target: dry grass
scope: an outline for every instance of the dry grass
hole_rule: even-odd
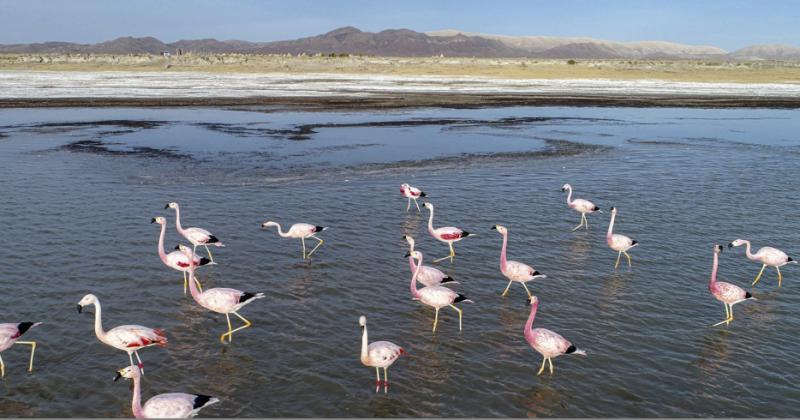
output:
[[[504,59],[434,57],[414,58],[396,58],[353,56],[304,56],[217,54],[189,54],[167,58],[154,55],[98,55],[78,54],[68,55],[0,54],[0,70],[63,71],[146,71],[169,72],[193,71],[231,73],[300,73],[359,74],[418,76],[452,76],[518,79],[596,79],[629,80],[655,79],[690,82],[778,83],[800,83],[800,62],[758,62],[667,60],[575,60],[574,65],[565,60]]]

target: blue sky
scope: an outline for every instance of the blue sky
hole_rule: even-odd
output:
[[[121,36],[154,36],[167,42],[183,39],[209,38],[260,41],[280,40],[315,35],[343,26],[355,26],[363,30],[376,31],[392,28],[406,28],[419,31],[453,28],[469,31],[515,35],[585,36],[621,41],[661,40],[685,43],[713,45],[730,50],[753,44],[778,43],[800,45],[800,1],[790,0],[745,1],[741,0],[622,0],[496,1],[406,0],[399,1],[221,0],[68,0],[0,0],[0,44],[54,40],[90,43],[112,39]]]

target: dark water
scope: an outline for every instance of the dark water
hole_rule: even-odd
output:
[[[140,352],[148,368],[143,385],[144,399],[161,392],[188,391],[217,395],[222,402],[203,411],[203,416],[480,416],[671,416],[800,416],[797,358],[800,269],[788,266],[780,290],[771,270],[752,292],[759,300],[736,305],[733,325],[710,328],[726,314],[706,290],[714,245],[742,237],[798,256],[796,182],[800,174],[800,119],[796,111],[572,108],[510,108],[356,113],[304,113],[177,109],[0,110],[0,216],[5,244],[0,250],[1,322],[38,320],[46,322],[25,337],[39,342],[34,373],[26,373],[26,345],[2,352],[8,370],[0,385],[0,416],[130,416],[130,389],[110,379],[128,361],[125,354],[96,341],[91,315],[75,313],[75,305],[85,293],[95,293],[104,305],[105,327],[133,323],[166,329],[170,345]],[[254,326],[235,335],[232,345],[221,345],[217,337],[226,329],[224,316],[208,313],[181,291],[181,275],[161,264],[155,251],[159,228],[148,223],[156,215],[169,217],[168,246],[179,242],[172,213],[162,209],[169,200],[181,203],[185,224],[207,227],[229,246],[213,250],[220,264],[200,272],[204,285],[266,292],[267,297],[241,310]],[[427,261],[445,255],[448,248],[425,233],[426,217],[407,212],[398,185],[404,181],[425,189],[437,209],[436,225],[457,225],[479,235],[456,244],[458,258],[442,268],[462,283],[457,289],[476,302],[464,305],[464,331],[459,334],[455,312],[443,310],[437,335],[430,334],[433,310],[410,300],[403,234],[413,234]],[[523,327],[529,312],[523,289],[516,284],[505,299],[500,296],[506,282],[497,269],[501,236],[488,228],[497,223],[510,227],[509,258],[532,264],[549,277],[531,284],[541,301],[535,325],[555,330],[589,352],[589,356],[556,358],[554,377],[535,375],[542,359],[523,340]],[[560,186],[568,181],[579,196],[619,210],[618,231],[637,239],[633,269],[613,270],[615,255],[604,243],[609,213],[589,216],[590,231],[570,232],[580,216],[567,208]],[[358,315],[368,316],[371,340],[390,339],[410,352],[391,367],[389,396],[374,394],[374,370],[360,365]],[[269,218],[287,224],[303,221],[332,227],[311,262],[300,261],[300,244],[258,229]],[[760,267],[736,249],[721,255],[721,277],[747,288]]]

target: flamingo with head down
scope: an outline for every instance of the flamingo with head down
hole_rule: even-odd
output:
[[[426,286],[436,286],[444,284],[460,284],[450,276],[439,270],[434,267],[425,265],[420,268],[420,272],[418,276],[418,281]],[[415,250],[415,241],[413,237],[409,235],[405,235],[403,238],[409,243],[409,253]],[[414,257],[408,256],[410,268],[412,274],[416,271],[417,267]]]
[[[273,221],[269,221],[262,224],[262,228],[266,229],[272,226],[276,226],[279,236],[286,238],[297,238],[301,239],[302,245],[303,259],[310,258],[313,253],[324,243],[324,240],[316,236],[316,234],[327,229],[327,227],[320,226],[304,223],[294,223],[287,232],[282,232],[281,225]],[[305,238],[312,238],[318,241],[318,244],[313,248],[311,252],[306,255]]]
[[[187,273],[191,265],[200,266],[216,264],[204,257],[202,258],[195,256],[194,260],[190,260],[183,252],[176,250],[167,254],[164,249],[164,242],[166,227],[166,219],[163,217],[156,217],[151,220],[151,223],[157,223],[161,225],[161,231],[158,242],[158,255],[162,262],[169,267],[179,271],[183,272],[184,284],[184,294],[186,294],[187,288]],[[202,286],[198,283],[198,287],[202,291]]]
[[[562,192],[568,192],[567,201],[568,207],[573,209],[581,214],[581,223],[571,230],[574,231],[583,226],[588,230],[588,221],[586,218],[586,214],[590,214],[596,212],[602,212],[599,207],[590,201],[583,199],[578,199],[572,200],[572,188],[570,184],[564,184],[562,188]]]
[[[737,239],[728,244],[728,248],[746,245],[746,255],[748,259],[761,262],[763,264],[761,269],[751,286],[754,286],[759,280],[767,266],[774,267],[777,271],[779,281],[778,286],[781,287],[782,279],[782,275],[780,271],[780,267],[792,263],[798,263],[781,250],[771,247],[762,247],[754,254],[751,253],[751,245],[749,240]]]
[[[416,198],[426,197],[426,193],[418,188],[413,187],[406,183],[402,183],[400,188],[400,192],[404,197],[408,198],[407,212],[409,211],[411,202],[413,200],[418,210],[418,214],[421,211]]]
[[[751,299],[755,299],[751,294],[740,287],[723,281],[717,281],[718,259],[719,254],[723,251],[722,245],[714,245],[713,256],[713,263],[711,275],[708,287],[710,292],[714,297],[725,305],[726,315],[726,319],[711,326],[717,326],[723,323],[728,324],[733,320],[732,306],[736,304]]]
[[[438,240],[449,244],[450,251],[450,255],[434,260],[433,263],[449,258],[452,263],[455,253],[453,246],[453,243],[457,242],[469,236],[473,236],[475,235],[456,227],[444,227],[434,228],[432,223],[434,215],[434,208],[433,203],[425,202],[423,206],[431,211],[428,224],[428,230],[431,235]]]

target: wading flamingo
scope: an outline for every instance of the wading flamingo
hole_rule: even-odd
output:
[[[191,243],[193,244],[194,250],[196,253],[196,247],[200,245],[204,246],[207,252],[209,258],[213,263],[213,256],[208,247],[209,244],[219,247],[224,247],[225,245],[215,236],[208,231],[197,227],[192,227],[185,229],[182,228],[180,217],[180,211],[178,203],[174,202],[166,204],[165,209],[170,208],[174,209],[176,212],[176,225],[177,231]]]
[[[85,305],[95,305],[95,333],[99,341],[105,344],[128,353],[130,361],[130,365],[134,366],[132,358],[132,354],[136,355],[139,368],[143,369],[143,364],[138,354],[137,350],[156,345],[162,347],[166,346],[168,341],[163,330],[159,329],[154,329],[137,325],[127,325],[119,326],[104,332],[102,324],[102,312],[101,305],[98,298],[92,294],[86,294],[77,305],[78,312],[81,313]]]
[[[726,315],[726,319],[711,326],[717,326],[723,323],[728,324],[733,320],[732,306],[736,304],[749,299],[755,299],[751,294],[740,287],[723,281],[717,281],[718,261],[718,256],[723,250],[722,245],[714,245],[713,254],[713,263],[710,281],[708,286],[709,290],[714,297],[725,305]]]
[[[15,344],[21,344],[30,345],[31,349],[29,365],[29,372],[31,372],[33,368],[33,363],[36,346],[36,341],[19,341],[19,338],[28,331],[28,330],[41,324],[41,322],[22,322],[20,323],[6,323],[0,324],[0,354]],[[0,357],[0,377],[4,377],[5,373],[5,366],[1,356]]]
[[[627,236],[619,234],[613,234],[613,228],[617,210],[614,206],[611,209],[611,218],[606,238],[607,243],[610,248],[615,251],[618,251],[618,257],[615,264],[615,269],[618,268],[621,255],[625,253],[630,267],[632,267],[631,258],[627,251],[639,244],[637,241],[633,240]]]
[[[762,247],[754,254],[751,253],[751,245],[749,240],[737,239],[729,243],[728,247],[746,245],[746,255],[748,259],[761,262],[763,264],[761,269],[751,286],[754,286],[760,279],[766,267],[769,266],[774,267],[777,271],[779,283],[779,287],[781,287],[782,279],[782,275],[779,268],[790,263],[798,263],[787,255],[787,254],[780,250],[772,247]]]
[[[183,272],[184,286],[184,294],[186,294],[187,288],[187,273],[191,262],[196,266],[202,266],[212,264],[216,264],[205,258],[200,258],[196,256],[193,261],[188,258],[182,251],[173,251],[167,254],[164,249],[164,242],[166,227],[166,218],[162,217],[156,217],[151,220],[151,223],[157,223],[161,225],[161,231],[158,243],[158,255],[162,262],[169,267],[179,271]],[[198,288],[202,291],[202,286],[198,283]]]
[[[410,255],[417,259],[417,268],[411,280],[410,287],[411,293],[413,298],[422,302],[422,303],[435,308],[435,318],[433,326],[434,334],[438,323],[438,317],[439,311],[442,307],[449,306],[458,312],[459,316],[459,330],[462,331],[462,310],[455,306],[454,303],[465,302],[473,302],[465,296],[443,286],[429,286],[421,289],[417,289],[417,278],[423,262],[423,256],[421,252],[417,251],[413,251],[405,255],[407,257]]]
[[[507,261],[506,255],[508,236],[508,229],[501,225],[494,225],[491,229],[499,232],[503,237],[502,247],[500,257],[500,269],[502,274],[510,280],[502,295],[505,297],[513,281],[523,285],[529,297],[532,296],[525,283],[533,280],[537,278],[546,278],[546,275],[541,274],[532,267],[522,263],[514,261]]]
[[[366,317],[362,315],[359,320],[362,336],[362,342],[360,358],[363,365],[376,368],[376,392],[379,391],[381,383],[380,379],[379,368],[384,368],[384,380],[383,382],[385,394],[388,392],[388,376],[387,369],[402,355],[406,353],[404,349],[394,343],[387,341],[379,341],[368,344],[368,336],[366,324],[367,322]]]
[[[437,286],[443,284],[460,284],[448,275],[433,267],[429,266],[421,266],[418,278],[419,282],[426,286]],[[408,242],[410,248],[408,253],[414,251],[415,241],[413,237],[409,235],[404,235],[404,239]],[[416,271],[417,266],[413,257],[409,255],[409,263],[412,275]]]
[[[545,367],[545,362],[549,362],[549,366],[550,374],[553,375],[553,367],[552,358],[567,354],[573,354],[586,356],[586,352],[575,347],[572,343],[556,333],[547,329],[541,328],[532,328],[539,302],[537,296],[533,296],[527,300],[531,307],[531,311],[525,326],[524,333],[525,338],[531,347],[543,356],[543,360],[542,365],[536,375],[540,375],[543,371]]]
[[[189,286],[192,297],[199,305],[211,311],[226,315],[227,324],[229,328],[228,332],[224,333],[220,336],[220,342],[225,343],[224,338],[228,336],[228,343],[232,342],[232,334],[237,331],[250,327],[252,323],[238,313],[241,308],[254,301],[265,297],[264,293],[252,293],[230,288],[216,288],[208,289],[203,292],[199,292],[192,281],[194,277],[194,267],[189,272],[190,282]],[[233,330],[229,315],[232,313],[242,320],[245,324]],[[188,247],[181,246],[181,250],[187,252],[192,252]]]
[[[315,235],[327,229],[327,227],[313,225],[305,223],[297,223],[291,226],[289,230],[284,233],[281,228],[281,225],[273,221],[269,221],[262,224],[262,228],[268,228],[271,226],[276,226],[280,236],[286,238],[301,238],[303,254],[303,259],[310,258],[313,253],[325,242],[323,240]],[[311,252],[306,255],[305,238],[312,238],[318,241],[318,244],[313,248]]]
[[[431,235],[438,240],[447,243],[450,249],[450,253],[448,256],[433,260],[434,263],[448,258],[452,261],[455,256],[455,252],[452,244],[461,240],[469,236],[474,236],[475,235],[456,227],[445,227],[433,228],[434,207],[432,203],[426,202],[422,205],[430,211],[430,215],[428,225],[428,230]]]
[[[114,383],[121,378],[133,379],[132,411],[135,418],[190,418],[196,416],[201,409],[220,401],[217,398],[205,395],[180,393],[167,393],[157,395],[151,398],[142,407],[141,400],[141,373],[138,367],[134,366],[130,366],[118,370],[114,379]]]
[[[426,197],[426,193],[419,189],[411,186],[404,182],[401,186],[400,190],[403,196],[408,198],[407,213],[410,209],[410,206],[412,199],[420,213],[420,208],[417,201],[417,198]]]
[[[581,223],[571,230],[574,231],[583,226],[588,230],[588,221],[586,218],[587,213],[602,212],[598,206],[588,200],[582,199],[578,199],[572,200],[572,188],[570,184],[565,184],[562,188],[562,192],[568,192],[567,199],[568,207],[573,209],[581,214]]]

